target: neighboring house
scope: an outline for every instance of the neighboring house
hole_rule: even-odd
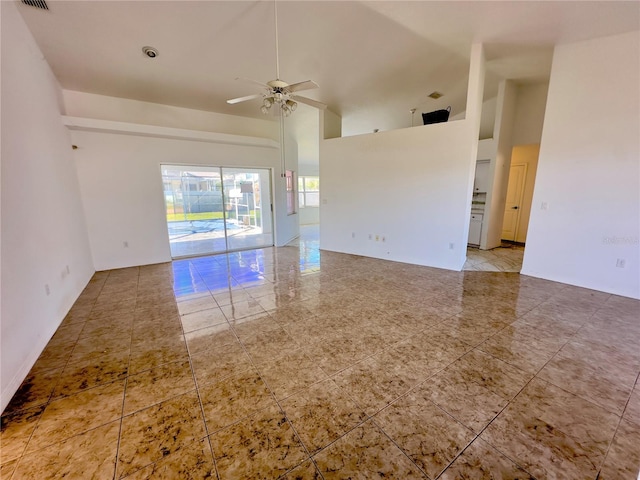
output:
[[[158,177],[161,162],[247,164],[280,170],[280,160],[270,121],[247,119],[253,128],[265,132],[260,141],[239,129],[236,145],[214,132],[205,138],[178,138],[165,133],[123,135],[87,124],[68,129],[59,118],[63,111],[70,116],[80,102],[100,109],[100,102],[120,102],[124,111],[133,110],[141,103],[62,90],[12,1],[2,3],[2,360],[2,409],[6,405],[94,271],[171,260],[163,228],[162,185]],[[639,238],[640,206],[640,31],[557,46],[552,67],[526,253],[521,273],[640,299]],[[458,270],[464,261],[471,190],[482,88],[476,88],[480,101],[465,120],[417,129],[405,129],[358,136],[320,140],[322,248]],[[276,188],[276,245],[283,245],[298,234],[298,218],[284,214],[285,192]],[[386,235],[385,245],[373,245],[362,239],[365,232]],[[292,151],[287,168],[296,168],[297,158]],[[401,197],[406,207],[400,212],[394,200]],[[222,121],[227,116],[210,112],[210,118]],[[173,107],[181,115],[190,116],[189,109]],[[359,180],[366,171],[367,182]]]

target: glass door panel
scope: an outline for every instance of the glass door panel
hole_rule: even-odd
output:
[[[162,165],[162,174],[171,254],[173,258],[211,254],[243,249],[264,247],[273,245],[270,181],[270,171],[265,169],[225,168],[201,166]]]
[[[273,245],[272,217],[271,212],[270,171],[266,169],[222,168],[222,172],[227,231],[227,244],[228,250],[239,250],[264,247]]]

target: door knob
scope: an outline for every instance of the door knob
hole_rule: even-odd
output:
[[[513,206],[512,209],[517,209],[520,207],[516,206]]]

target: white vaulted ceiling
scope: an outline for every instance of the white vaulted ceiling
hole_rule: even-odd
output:
[[[488,61],[487,91],[490,96],[500,78],[511,78],[524,83],[548,78],[554,45],[635,30],[640,26],[640,3],[609,1],[596,2],[514,1],[503,2],[305,1],[279,1],[278,6],[281,79],[292,83],[313,78],[321,88],[303,94],[328,104],[330,109],[342,116],[349,134],[408,126],[411,119],[409,110],[414,107],[420,112],[452,105],[454,114],[464,109],[470,45],[474,42],[484,42]],[[228,106],[226,99],[258,92],[254,86],[234,79],[241,76],[265,82],[275,78],[274,3],[269,1],[49,1],[49,12],[19,4],[21,12],[63,88],[237,115],[260,117],[258,101]],[[153,60],[146,58],[140,49],[147,44],[157,48],[161,55]],[[426,96],[436,89],[445,95],[435,102]]]

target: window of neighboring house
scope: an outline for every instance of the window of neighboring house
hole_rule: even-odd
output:
[[[286,170],[285,174],[286,182],[287,213],[289,215],[296,213],[295,196],[296,198],[295,185],[295,173],[290,170]]]
[[[298,186],[299,208],[312,207],[318,207],[320,203],[319,192],[319,177],[305,176],[300,176],[298,179]]]

